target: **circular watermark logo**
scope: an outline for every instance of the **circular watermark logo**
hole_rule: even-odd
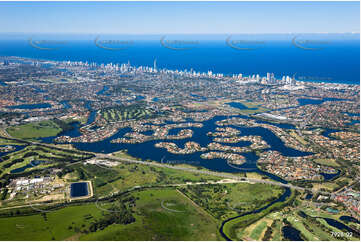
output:
[[[99,48],[107,50],[116,51],[128,49],[129,47],[134,46],[134,40],[129,40],[114,38],[116,39],[105,39],[98,35],[94,40],[94,44]]]
[[[245,211],[236,207],[242,205],[244,205],[248,204],[245,202],[241,202],[236,205],[237,206],[232,206],[228,203],[230,202],[227,202],[226,205],[228,208],[238,213],[242,213]]]
[[[57,50],[64,47],[65,44],[67,44],[67,41],[63,40],[47,39],[39,39],[34,37],[30,37],[28,40],[29,45],[34,48],[41,50],[45,50],[49,51],[53,50]]]
[[[301,81],[306,81],[310,80],[315,81],[332,81],[333,79],[332,77],[316,76],[299,76],[297,79]]]
[[[229,35],[226,39],[225,41],[227,46],[228,46],[236,50],[243,50],[241,51],[248,50],[256,50],[264,47],[265,43],[265,41],[252,39],[242,38],[234,38],[233,35]]]
[[[160,45],[168,49],[175,50],[187,50],[192,49],[198,46],[199,45],[199,41],[197,40],[188,40],[174,39],[170,39],[166,36],[162,36],[160,40]]]
[[[227,165],[234,169],[236,169],[244,172],[248,172],[257,171],[257,169],[255,168],[245,168],[239,167],[231,163],[227,160]]]
[[[100,168],[108,170],[116,170],[117,166],[119,166],[121,163],[117,161],[113,160],[103,159],[100,159],[94,158],[89,160],[84,164],[90,165],[94,165]]]
[[[115,206],[113,206],[113,207],[109,209],[104,207],[105,203],[100,203],[102,202],[98,198],[95,203],[95,206],[100,210],[105,212],[114,213],[119,213],[123,211],[122,209],[118,208]],[[116,201],[108,202],[110,201],[106,202],[107,203],[110,205],[112,205],[112,203],[113,202],[113,203],[116,202]]]
[[[172,208],[170,208],[175,206],[178,205],[171,201],[168,202],[164,200],[162,200],[161,203],[161,207],[166,210],[170,212],[178,212],[176,213],[186,212],[184,211],[179,210]]]
[[[319,36],[308,36],[310,37],[299,35],[297,35],[292,38],[292,44],[296,47],[300,49],[307,50],[320,50],[325,48],[329,43],[330,42],[323,39]]]

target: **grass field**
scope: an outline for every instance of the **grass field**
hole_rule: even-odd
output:
[[[21,139],[32,138],[37,138],[44,137],[55,136],[63,130],[57,125],[57,124],[50,120],[46,120],[48,121],[43,121],[39,122],[31,123],[26,124],[8,128],[7,131],[12,137]]]
[[[241,113],[248,114],[252,114],[261,113],[266,111],[270,111],[266,108],[262,107],[260,103],[255,102],[241,101],[235,101],[247,107],[249,109],[239,109],[240,114]]]
[[[201,185],[197,186],[189,186],[181,190],[196,203],[218,219],[223,220],[241,213],[254,210],[279,197],[283,191],[283,189],[279,187],[263,184],[236,183],[236,184]]]
[[[293,137],[303,145],[307,145],[308,144],[307,141],[306,141],[294,131],[292,130],[290,133],[291,136]]]
[[[263,220],[259,222],[258,222],[251,232],[250,234],[250,238],[253,240],[258,240],[262,239],[262,234],[267,227],[267,222]]]
[[[125,163],[119,163],[121,164],[111,169],[104,168],[94,165],[75,165],[74,168],[79,172],[83,173],[83,179],[88,179],[92,180],[95,187],[95,193],[99,196],[104,196],[114,192],[123,191],[133,187],[136,185],[140,186],[151,185],[173,184],[191,182],[195,182],[213,180],[213,181],[220,180],[220,178],[208,175],[188,172],[167,168],[155,167]],[[72,172],[69,178],[71,179],[75,179],[79,178],[79,174]]]
[[[347,176],[339,176],[334,180],[326,182],[319,183],[315,183],[313,184],[313,188],[319,189],[323,189],[330,192],[335,191],[350,184],[354,182],[354,179],[351,178]]]
[[[315,159],[314,162],[316,162],[316,163],[329,166],[338,167],[340,166],[336,161],[335,159]]]
[[[87,204],[89,205],[74,206],[70,206],[63,209],[60,209],[53,212],[46,213],[46,215],[38,214],[38,215],[14,217],[4,218],[0,218],[0,240],[65,240],[72,236],[76,235],[78,230],[88,226],[96,218],[101,217],[102,211],[96,208],[95,204]],[[87,220],[89,214],[93,217]]]
[[[217,227],[218,225],[217,221],[194,204],[190,200],[175,189],[152,189],[133,192],[128,195],[134,198],[134,205],[130,208],[136,221],[128,224],[110,224],[103,229],[99,229],[92,232],[91,226],[112,213],[98,208],[109,209],[115,201],[111,202],[93,203],[78,205],[73,205],[57,210],[35,215],[0,218],[0,240],[221,240]]]
[[[81,240],[220,240],[217,228],[217,222],[213,218],[199,210],[186,198],[174,189],[169,189],[155,190],[151,190],[142,191],[132,193],[132,195],[138,198],[134,211],[136,215],[136,222],[128,225],[112,225],[101,231],[80,237]],[[163,200],[169,207],[181,212],[174,212],[164,209],[161,205]]]

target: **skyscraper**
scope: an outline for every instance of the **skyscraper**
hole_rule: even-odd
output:
[[[157,70],[156,63],[156,59],[154,59],[154,65],[153,68],[155,72]]]
[[[275,84],[276,82],[276,80],[274,76],[274,73],[271,73],[270,76],[270,80],[271,84]]]

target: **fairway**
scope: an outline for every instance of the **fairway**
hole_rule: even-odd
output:
[[[268,111],[268,109],[261,106],[261,104],[256,102],[240,101],[236,100],[235,103],[238,103],[246,107],[247,108],[236,108],[238,109],[240,113],[249,114],[253,114],[260,113]]]
[[[114,122],[123,121],[131,119],[140,119],[149,118],[153,116],[153,111],[146,109],[143,107],[139,105],[133,105],[131,106],[120,106],[101,110],[100,114],[102,118],[106,120],[108,122]]]

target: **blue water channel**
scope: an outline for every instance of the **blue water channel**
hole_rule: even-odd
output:
[[[34,109],[47,108],[51,108],[52,106],[48,103],[39,103],[37,104],[26,104],[10,106],[7,106],[7,108],[12,109]]]
[[[180,140],[168,140],[166,139],[150,141],[138,144],[134,144],[110,143],[111,140],[123,137],[126,133],[132,130],[129,128],[124,128],[119,130],[116,134],[101,141],[92,143],[72,143],[77,149],[100,153],[110,153],[124,149],[126,149],[131,156],[139,158],[143,160],[150,160],[168,162],[175,161],[185,163],[196,162],[198,165],[214,171],[229,172],[255,171],[272,177],[277,181],[285,182],[280,178],[259,170],[256,164],[259,157],[254,153],[240,153],[246,157],[246,163],[236,168],[230,167],[224,159],[203,159],[199,157],[203,152],[198,152],[191,154],[172,154],[163,148],[156,148],[154,145],[159,142],[173,142],[182,148],[186,142],[193,141],[199,143],[203,148],[212,142],[212,138],[206,135],[209,131],[214,131],[217,126],[214,122],[228,118],[225,116],[217,116],[209,120],[203,122],[203,128],[190,128],[194,132],[193,137]],[[241,132],[241,136],[252,135],[260,135],[271,147],[265,150],[274,150],[279,151],[282,155],[295,157],[300,156],[305,156],[312,153],[295,150],[288,147],[272,132],[266,128],[258,127],[243,127],[229,126],[237,129]],[[71,137],[76,137],[81,135],[78,129],[80,124],[74,123],[74,129],[58,135],[67,135]],[[225,145],[244,147],[250,145],[250,142],[242,141],[238,143],[228,143]],[[42,138],[42,142],[52,143],[55,137]],[[169,131],[169,134],[175,134],[183,128],[177,128]],[[145,133],[150,134],[151,130]]]
[[[333,101],[344,101],[348,99],[332,98],[328,98],[316,99],[304,98],[300,98],[296,100],[298,101],[300,106],[309,105],[309,104],[318,105],[324,103],[322,102]]]
[[[105,92],[109,90],[109,87],[105,85],[104,87],[103,85],[103,89],[102,89],[98,92],[95,94],[100,95],[110,96],[110,94],[106,93]]]
[[[128,144],[110,143],[111,140],[123,137],[126,133],[131,131],[131,128],[124,128],[119,130],[116,134],[101,141],[92,143],[72,143],[77,149],[82,150],[100,153],[109,153],[125,149],[131,156],[145,160],[149,159],[160,162],[169,163],[186,163],[201,166],[214,171],[227,172],[233,173],[254,171],[271,179],[279,182],[286,183],[286,181],[275,175],[260,170],[257,166],[257,161],[259,157],[253,152],[247,153],[241,153],[246,159],[246,163],[240,166],[229,166],[226,160],[222,159],[205,159],[199,158],[202,152],[198,152],[191,154],[180,155],[168,153],[165,148],[157,148],[154,146],[156,143],[164,141],[173,142],[180,147],[184,147],[184,144],[189,141],[193,141],[199,143],[203,148],[212,142],[212,138],[206,135],[209,131],[214,131],[217,126],[214,122],[230,118],[225,116],[217,116],[209,120],[202,122],[203,127],[199,128],[190,128],[194,132],[193,137],[180,140],[164,140],[149,141],[138,144]],[[279,151],[282,155],[295,157],[298,156],[305,156],[311,153],[305,152],[286,147],[282,141],[271,131],[265,128],[257,127],[233,126],[229,126],[237,129],[241,132],[240,136],[253,135],[260,135],[271,147],[265,150],[274,150]],[[285,192],[277,199],[268,204],[263,207],[227,220],[223,222],[220,232],[226,240],[230,240],[223,232],[223,225],[230,220],[252,213],[258,213],[277,202],[281,202],[286,200],[290,196],[291,192],[289,188],[285,188]],[[80,135],[78,122],[72,131],[67,131],[59,135],[67,135],[75,137]],[[250,142],[244,141],[237,143],[228,143],[225,145],[244,147],[250,145]],[[175,134],[183,128],[176,128],[169,131],[169,134]],[[53,142],[55,137],[48,139],[43,139],[44,142]],[[287,125],[287,128],[295,128],[291,125]],[[149,135],[152,131],[143,132]],[[260,123],[265,121],[256,121]]]
[[[194,132],[193,137],[180,140],[169,140],[165,139],[153,141],[149,141],[138,144],[128,144],[110,143],[111,140],[123,137],[126,133],[131,131],[131,128],[124,128],[119,130],[116,134],[101,141],[92,143],[72,143],[77,149],[87,151],[102,153],[109,153],[125,149],[131,156],[145,160],[149,159],[160,162],[169,163],[185,163],[198,165],[214,171],[227,172],[233,173],[253,171],[268,177],[273,180],[284,183],[288,182],[275,175],[260,170],[257,166],[257,161],[259,157],[253,152],[245,153],[241,153],[246,159],[246,163],[239,166],[235,165],[230,167],[225,159],[204,159],[200,158],[201,152],[190,154],[181,155],[168,153],[166,149],[162,148],[157,148],[154,146],[156,143],[165,141],[169,142],[173,142],[180,147],[184,147],[184,144],[189,141],[193,141],[199,143],[202,147],[206,147],[213,139],[206,134],[211,131],[214,132],[217,126],[215,122],[229,118],[226,116],[217,116],[209,120],[202,122],[203,127],[199,128],[190,127]],[[272,150],[279,151],[282,155],[294,157],[310,155],[312,153],[296,150],[288,147],[271,131],[262,127],[254,127],[238,126],[228,125],[240,131],[240,136],[253,135],[260,135],[270,146],[267,150]],[[281,202],[290,196],[291,192],[289,188],[285,188],[285,192],[277,199],[268,204],[263,207],[253,211],[227,220],[223,222],[220,231],[224,238],[229,239],[222,230],[225,223],[233,219],[252,213],[258,213],[277,202]],[[77,121],[73,124],[73,129],[63,132],[57,136],[52,137],[42,138],[42,142],[52,143],[56,137],[64,135],[75,137],[82,135],[79,131],[80,125]],[[83,191],[85,185],[72,185],[73,197],[87,195],[88,191]],[[244,147],[250,145],[250,142],[244,141],[237,143],[228,143],[225,145]],[[294,128],[294,125],[284,124],[276,124],[264,121],[256,121],[269,123],[275,125],[284,125],[288,128]],[[185,128],[176,128],[169,131],[170,134],[175,134],[180,130]],[[145,133],[149,135],[153,131],[146,131]],[[297,234],[295,235],[294,240],[298,240]]]
[[[353,217],[349,216],[340,216],[339,220],[340,219],[342,221],[357,223],[358,223],[359,225],[360,221]]]
[[[228,102],[230,103],[225,103],[234,108],[237,108],[241,110],[257,110],[257,108],[249,108],[243,104],[238,102]]]
[[[10,145],[16,148],[14,149],[16,150],[12,150],[8,152],[0,152],[0,162],[2,162],[1,156],[2,157],[10,153],[12,153],[20,150],[26,147],[27,146],[21,145]],[[8,146],[6,145],[0,145],[3,146]]]

